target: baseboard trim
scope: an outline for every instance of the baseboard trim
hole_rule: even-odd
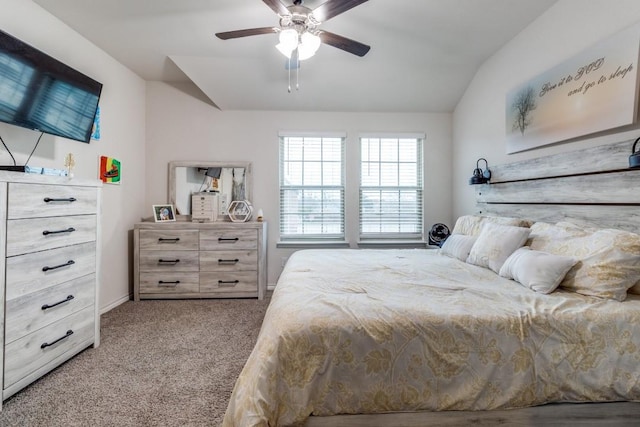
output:
[[[126,302],[130,300],[130,296],[126,295],[119,299],[106,306],[101,308],[100,311],[100,315],[104,314],[109,311]]]

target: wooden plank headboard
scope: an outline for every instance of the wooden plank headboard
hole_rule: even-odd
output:
[[[634,140],[616,143],[491,167],[492,176],[490,184],[478,185],[476,189],[477,214],[521,217],[533,220],[553,223],[566,220],[582,225],[617,228],[635,232],[640,232],[640,169],[630,169],[628,161]]]

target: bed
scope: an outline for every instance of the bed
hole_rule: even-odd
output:
[[[302,250],[291,255],[275,289],[255,347],[234,387],[223,426],[303,425],[311,415],[319,419],[339,414],[372,414],[445,411],[480,411],[530,407],[551,402],[599,402],[640,401],[640,252],[640,236],[627,230],[636,228],[634,215],[624,218],[584,208],[584,204],[569,202],[565,208],[552,201],[556,217],[543,208],[534,220],[505,216],[501,204],[478,196],[481,213],[460,217],[443,249],[376,249]],[[554,257],[534,262],[530,255]],[[531,205],[543,205],[532,198]],[[500,213],[486,215],[493,208]]]

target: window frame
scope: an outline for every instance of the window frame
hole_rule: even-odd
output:
[[[399,246],[416,243],[424,244],[424,215],[424,150],[425,134],[415,133],[372,133],[368,134],[360,134],[358,138],[359,155],[358,161],[359,165],[358,186],[358,219],[357,223],[359,240],[359,246],[367,246],[392,245]],[[417,185],[363,185],[363,167],[365,167],[363,144],[366,139],[377,139],[379,142],[384,139],[395,139],[398,146],[401,140],[414,139],[417,150],[415,164],[417,168],[416,173]],[[405,232],[398,231],[390,232],[363,232],[363,191],[390,191],[395,192],[416,191],[416,203],[418,220],[416,224],[419,231]],[[390,163],[401,164],[400,156],[393,162],[385,162],[379,158],[377,164]],[[366,163],[377,163],[370,161]],[[400,170],[398,166],[398,175]]]
[[[277,247],[300,247],[312,244],[333,247],[348,247],[346,240],[346,195],[346,133],[312,132],[279,132],[279,230],[280,234]],[[296,184],[292,185],[284,183],[284,169],[287,162],[283,153],[287,138],[318,139],[340,139],[340,185],[328,185],[324,184],[314,185]],[[285,215],[286,215],[284,203],[285,194],[287,190],[332,191],[339,191],[340,195],[339,223],[340,233],[314,234],[284,234]],[[321,154],[321,161],[324,167],[324,161]],[[309,161],[303,158],[302,163]]]

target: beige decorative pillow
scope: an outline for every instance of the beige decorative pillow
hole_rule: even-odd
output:
[[[515,226],[496,224],[489,222],[484,224],[481,232],[471,250],[467,259],[467,263],[489,268],[498,274],[505,261],[514,251],[522,246],[526,242],[530,232],[530,228],[517,227]]]
[[[458,218],[453,229],[452,234],[461,234],[465,235],[478,236],[482,230],[482,226],[487,222],[504,225],[508,225],[522,227],[529,227],[532,223],[531,221],[523,219],[508,217],[470,215],[465,215]]]
[[[456,258],[464,262],[467,258],[472,248],[478,237],[459,234],[453,234],[446,239],[440,250],[441,254]]]
[[[568,271],[579,261],[575,258],[551,254],[544,252],[532,250],[528,247],[523,247],[518,249],[509,256],[499,271],[499,275],[508,279],[512,279],[526,287],[536,292],[547,294],[553,292],[564,278]]]
[[[568,290],[582,294],[621,301],[626,298],[627,290],[636,284],[640,277],[640,235],[622,230],[608,229],[583,229],[572,224],[563,223],[554,225],[543,223],[535,223],[531,228],[529,244],[532,249],[575,258],[580,260],[566,275],[560,286]]]

